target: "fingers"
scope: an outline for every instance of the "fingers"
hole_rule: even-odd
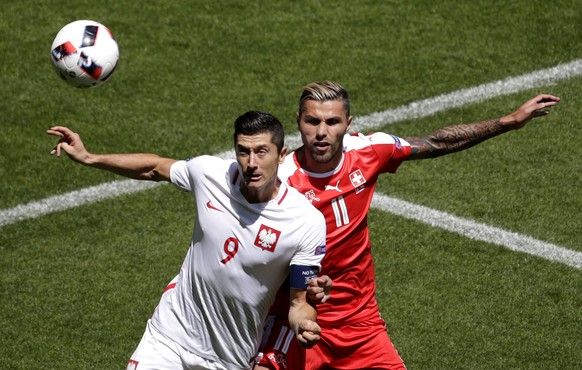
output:
[[[46,131],[47,134],[70,140],[72,140],[76,134],[75,133],[75,132],[68,128],[63,126],[54,126],[47,130]]]
[[[329,299],[332,285],[332,280],[326,275],[322,275],[322,276],[310,279],[308,283],[307,292],[308,296],[308,300],[312,303],[317,304],[324,303]]]
[[[301,346],[305,348],[310,348],[314,346],[320,339],[320,335],[305,331],[305,332],[301,333],[297,338]]]
[[[311,293],[310,292],[308,301],[313,304],[317,305],[318,304],[324,303],[328,298],[324,292],[323,291],[321,292],[315,293]]]
[[[52,129],[47,129],[46,132],[47,134],[60,137],[64,137],[64,134],[62,132],[55,130],[51,128]]]
[[[60,157],[63,149],[62,147],[65,145],[67,145],[67,143],[62,141],[59,141],[55,147],[51,150],[50,154],[54,156]]]
[[[303,320],[300,325],[300,329],[297,335],[297,339],[302,346],[306,348],[311,348],[316,342],[320,340],[321,329],[318,324],[314,321],[308,320]]]
[[[75,141],[75,133],[70,129],[66,127],[62,126],[54,126],[46,130],[46,133],[50,135],[59,137],[60,139],[55,147],[51,150],[50,154],[54,156],[60,157],[63,150],[66,151],[68,146]]]
[[[310,279],[308,283],[309,286],[311,287],[326,288],[331,287],[332,283],[332,280],[327,275],[323,275],[318,277]]]
[[[540,94],[533,99],[537,100],[539,102],[556,102],[556,103],[560,101],[560,98],[556,96],[548,94]]]
[[[315,334],[319,335],[321,333],[321,329],[320,327],[315,321],[311,320],[302,320],[300,324],[300,327],[302,331],[306,331]]]
[[[531,101],[532,101],[537,105],[535,108],[536,110],[554,106],[558,104],[560,100],[560,98],[549,94],[539,94],[539,95],[532,99]]]
[[[47,132],[49,131],[60,132],[66,135],[69,135],[74,133],[72,130],[67,127],[63,126],[54,126],[47,130]]]
[[[325,275],[323,275],[319,278],[324,281],[322,286],[325,288],[331,288],[332,286],[332,280],[329,276]]]

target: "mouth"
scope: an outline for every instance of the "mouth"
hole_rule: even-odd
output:
[[[261,175],[260,174],[252,173],[248,173],[244,175],[244,178],[247,183],[260,181],[259,180],[261,179]]]
[[[313,145],[314,150],[317,152],[323,152],[327,151],[330,146],[330,144],[325,142],[315,142]]]

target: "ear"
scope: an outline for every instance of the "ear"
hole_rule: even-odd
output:
[[[281,164],[283,163],[285,158],[287,154],[288,148],[285,146],[284,146],[279,154],[279,164]]]
[[[299,127],[300,119],[300,112],[296,112],[296,121]]]
[[[352,124],[353,116],[349,116],[347,120],[347,124],[346,133],[348,133],[350,129]]]

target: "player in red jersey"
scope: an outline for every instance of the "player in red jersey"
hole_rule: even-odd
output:
[[[318,305],[318,322],[322,328],[321,339],[312,349],[302,350],[277,340],[284,329],[286,317],[277,314],[274,306],[270,313],[284,321],[272,325],[271,336],[264,339],[265,345],[257,368],[276,369],[405,369],[404,364],[390,340],[375,297],[375,282],[367,215],[378,176],[384,173],[394,173],[403,161],[436,157],[466,149],[495,136],[522,127],[533,118],[549,114],[546,108],[556,105],[560,98],[546,94],[541,94],[526,102],[514,112],[502,117],[472,124],[464,124],[446,127],[426,136],[401,138],[383,133],[347,135],[352,122],[348,93],[337,83],[327,81],[311,84],[305,87],[301,96],[297,122],[304,145],[286,158],[279,171],[280,177],[302,193],[325,215],[327,226],[327,251],[322,263],[321,274],[327,274],[333,281],[333,288],[328,302]],[[304,368],[300,363],[305,360]]]

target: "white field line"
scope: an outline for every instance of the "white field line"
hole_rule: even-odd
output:
[[[526,235],[508,231],[502,229],[455,216],[444,212],[390,197],[376,192],[372,201],[372,206],[386,212],[409,219],[414,220],[436,227],[465,236],[471,239],[482,241],[505,247],[511,250],[526,253],[571,266],[582,270],[582,253],[556,245],[537,240]]]
[[[516,93],[523,90],[552,85],[559,81],[582,75],[582,58],[571,62],[526,74],[449,93],[411,103],[407,105],[355,118],[352,127],[352,131],[364,131],[401,121],[425,117],[441,111],[487,100],[499,96]],[[373,206],[392,213],[417,220],[473,238],[485,241],[503,246],[512,250],[518,250],[582,269],[582,253],[569,250],[563,247],[550,244],[522,235],[461,219],[445,213],[377,194]],[[152,188],[160,184],[133,180],[119,180],[51,197],[0,211],[0,227],[21,221],[103,200]],[[300,134],[286,136],[286,144],[292,149],[301,146]],[[216,155],[225,158],[233,158],[233,151],[229,150]],[[446,222],[435,222],[442,219],[456,221]]]
[[[60,195],[54,196],[40,200],[17,206],[13,208],[0,211],[0,227],[20,221],[38,217],[55,212],[62,211],[103,200],[152,188],[163,183],[134,180],[129,179],[127,180],[119,180],[85,188]]]

